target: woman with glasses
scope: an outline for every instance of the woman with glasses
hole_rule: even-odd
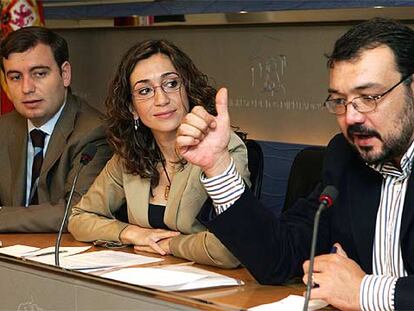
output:
[[[135,45],[124,55],[113,80],[106,101],[108,112],[109,141],[116,152],[84,197],[72,210],[68,227],[75,238],[82,241],[93,241],[115,246],[127,244],[133,244],[135,250],[157,253],[163,255],[170,254],[200,263],[230,268],[238,265],[238,260],[195,218],[208,196],[200,182],[201,169],[188,163],[180,157],[175,148],[176,131],[185,115],[196,105],[201,105],[208,111],[214,113],[216,90],[208,84],[208,78],[197,69],[189,57],[170,42],[162,40],[149,40]],[[233,156],[237,168],[245,179],[249,178],[246,147],[234,133],[228,147]],[[124,218],[118,215],[126,208]]]

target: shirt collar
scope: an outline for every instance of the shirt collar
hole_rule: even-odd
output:
[[[372,165],[367,165],[377,171],[385,177],[390,176],[400,177],[405,178],[409,176],[411,172],[413,159],[414,159],[414,141],[413,141],[406,152],[403,156],[400,162],[401,170],[400,170],[390,161],[378,164]]]

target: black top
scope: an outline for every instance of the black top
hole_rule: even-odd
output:
[[[161,205],[149,204],[148,215],[149,225],[150,223],[151,227],[161,229],[165,229],[169,230],[169,228],[165,225],[164,220],[165,206]]]

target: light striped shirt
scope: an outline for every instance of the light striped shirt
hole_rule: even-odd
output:
[[[370,166],[375,170],[379,172],[383,177],[380,204],[377,214],[375,235],[373,249],[373,275],[369,275],[365,276],[361,284],[360,291],[360,306],[363,311],[374,310],[382,311],[385,310],[395,310],[394,301],[395,284],[398,278],[407,276],[402,259],[400,240],[401,219],[407,190],[408,181],[412,168],[412,163],[414,156],[414,144],[412,144],[402,158],[400,163],[401,171],[390,162]]]
[[[221,174],[211,178],[207,178],[202,172],[200,179],[205,188],[209,195],[212,199],[217,215],[223,212],[228,208],[233,205],[236,200],[240,198],[243,193],[245,189],[245,185],[243,180],[240,175],[236,169],[233,158],[228,168]]]

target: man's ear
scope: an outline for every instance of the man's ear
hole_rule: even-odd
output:
[[[67,61],[65,61],[61,66],[61,73],[63,81],[65,87],[69,87],[71,82],[71,66],[69,62]]]

